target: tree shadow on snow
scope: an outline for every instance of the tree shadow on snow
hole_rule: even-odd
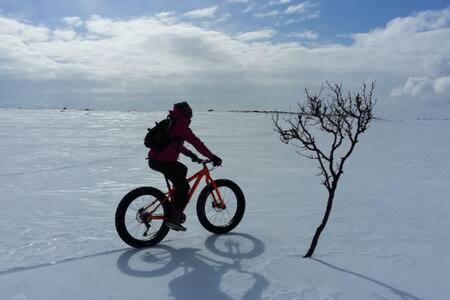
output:
[[[341,272],[353,275],[360,278],[367,280],[385,288],[391,291],[402,299],[405,300],[422,300],[422,299],[409,293],[405,292],[387,284],[362,274],[357,273],[353,271],[347,270],[336,266],[326,262],[319,259],[311,258],[315,261],[328,267]]]
[[[206,247],[214,256],[202,254],[202,250],[195,248],[185,248],[177,249],[164,245],[158,245],[150,248],[129,250],[123,253],[117,261],[118,268],[127,275],[139,277],[155,277],[162,276],[175,272],[180,274],[169,282],[170,295],[175,299],[202,299],[229,300],[234,299],[221,290],[222,276],[229,271],[234,271],[247,277],[253,277],[253,286],[246,291],[241,299],[259,299],[262,293],[269,285],[268,280],[258,273],[247,271],[241,266],[241,261],[260,256],[265,250],[264,244],[258,239],[248,234],[232,233],[224,235],[212,235],[205,242]],[[247,249],[250,242],[252,249]]]

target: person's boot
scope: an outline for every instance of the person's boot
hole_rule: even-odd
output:
[[[168,218],[165,223],[168,228],[178,231],[186,231],[186,228],[182,225],[180,225],[184,222],[185,218],[185,215],[183,218],[183,214],[182,211],[174,207],[169,211]]]

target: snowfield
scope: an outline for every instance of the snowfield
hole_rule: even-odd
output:
[[[209,148],[223,158],[223,166],[213,171],[213,178],[229,178],[239,184],[244,192],[247,206],[243,221],[231,234],[216,237],[203,229],[197,219],[193,202],[188,208],[185,234],[171,231],[159,246],[138,250],[127,247],[115,233],[114,214],[118,202],[130,189],[147,185],[165,188],[163,177],[148,168],[142,140],[147,128],[167,113],[0,109],[0,299],[204,299],[211,300],[234,299],[343,299],[450,299],[450,121],[429,120],[375,121],[362,139],[345,167],[329,223],[321,237],[313,259],[302,258],[323,215],[326,202],[326,191],[320,184],[316,162],[299,156],[292,147],[280,143],[268,115],[218,112],[196,112],[191,126]],[[183,157],[192,172],[200,167]]]

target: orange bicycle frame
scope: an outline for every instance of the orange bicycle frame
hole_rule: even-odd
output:
[[[207,185],[210,184],[213,188],[212,194],[213,200],[215,204],[221,207],[225,207],[223,199],[219,191],[215,182],[212,178],[210,174],[210,170],[205,165],[202,169],[187,179],[188,183],[189,182],[195,181],[193,185],[188,194],[188,201],[189,203],[191,198],[198,186],[203,177],[205,177],[205,181]],[[168,185],[168,191],[165,195],[165,198],[161,201],[172,201],[168,200],[175,194],[175,189],[171,187],[166,177],[167,187]],[[164,216],[160,215],[152,215],[152,219],[164,219]],[[161,204],[158,205],[151,214],[158,208]]]

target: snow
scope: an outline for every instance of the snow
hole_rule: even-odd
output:
[[[213,171],[214,178],[229,178],[240,185],[246,197],[247,206],[243,221],[230,235],[214,236],[201,227],[195,214],[195,205],[189,205],[186,233],[171,232],[158,246],[139,250],[130,248],[117,237],[113,220],[116,206],[125,193],[136,187],[148,185],[164,188],[164,180],[160,175],[149,170],[145,160],[146,150],[141,140],[150,123],[165,116],[165,112],[121,112],[0,109],[0,299],[223,299],[450,299],[448,284],[450,277],[449,199],[450,191],[450,120],[433,120],[375,121],[344,168],[344,176],[338,190],[330,220],[320,240],[313,259],[302,259],[325,209],[326,193],[320,182],[316,163],[296,154],[294,149],[279,142],[268,115],[218,112],[196,112],[191,127],[213,151],[224,159],[223,167]],[[192,172],[199,167],[183,158]]]

